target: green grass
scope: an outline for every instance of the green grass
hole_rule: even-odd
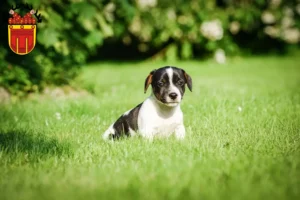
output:
[[[76,82],[93,93],[76,98],[33,98],[19,103],[0,106],[0,199],[18,199],[22,200],[43,199],[238,199],[300,199],[300,57],[256,57],[230,60],[226,65],[218,65],[211,61],[199,62],[180,62],[175,64],[185,69],[193,78],[193,93],[187,91],[182,106],[187,133],[185,141],[179,142],[172,138],[155,140],[151,143],[140,138],[125,139],[113,143],[101,141],[101,133],[123,113],[141,102],[148,96],[143,93],[143,83],[150,70],[160,67],[166,63],[100,63],[87,66]],[[61,119],[57,119],[56,113],[61,113]]]

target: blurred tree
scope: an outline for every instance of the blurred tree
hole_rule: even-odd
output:
[[[11,5],[26,1],[1,1],[1,21],[0,58],[0,84],[17,96],[24,96],[29,92],[42,90],[46,84],[67,84],[79,71],[80,66],[90,59],[115,59],[119,58],[142,59],[146,58],[171,60],[180,59],[191,59],[199,56],[208,55],[218,52],[222,52],[222,56],[240,53],[259,53],[273,51],[283,52],[292,45],[298,46],[300,38],[300,2],[296,0],[287,1],[279,0],[188,0],[166,0],[162,1],[154,0],[115,0],[109,1],[87,0],[55,0],[51,1],[31,0],[25,0],[42,14],[43,22],[37,25],[37,43],[34,51],[27,55],[21,56],[15,54],[8,48],[7,33],[7,22]]]

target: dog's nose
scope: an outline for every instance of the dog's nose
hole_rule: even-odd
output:
[[[172,100],[176,99],[178,95],[177,94],[173,92],[174,93],[170,93],[169,96]]]

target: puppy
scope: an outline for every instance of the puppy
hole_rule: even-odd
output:
[[[176,138],[181,139],[185,138],[185,128],[183,122],[183,114],[180,107],[180,103],[185,92],[185,83],[192,92],[192,78],[182,69],[175,67],[166,66],[150,72],[145,81],[144,90],[145,94],[150,83],[152,87],[152,93],[145,101],[134,108],[126,112],[114,123],[107,129],[103,135],[103,139],[116,139],[124,135],[127,136],[132,136],[138,134],[145,138],[152,139],[156,136],[164,136],[168,137],[174,133]]]

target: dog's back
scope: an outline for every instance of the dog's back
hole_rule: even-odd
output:
[[[108,128],[103,135],[104,140],[105,139],[109,139],[111,137],[114,139],[118,138],[124,135],[129,136],[133,136],[138,130],[138,117],[140,109],[142,105],[142,103],[141,103],[134,108],[126,112],[121,116],[117,119],[117,121]]]

